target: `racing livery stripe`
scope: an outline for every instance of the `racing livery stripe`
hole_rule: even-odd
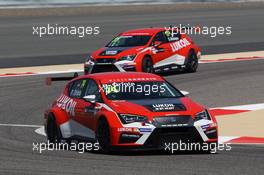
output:
[[[174,64],[180,65],[184,65],[185,61],[185,57],[181,55],[177,54],[175,55],[174,55],[158,62],[155,64],[154,63],[154,68],[155,68],[167,65]]]
[[[67,138],[71,137],[75,135],[77,135],[89,138],[95,138],[95,132],[87,127],[86,127],[78,122],[77,122],[73,120],[70,120],[60,125],[60,128],[63,138]]]

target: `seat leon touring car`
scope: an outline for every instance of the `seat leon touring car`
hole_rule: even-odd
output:
[[[213,115],[204,107],[185,96],[176,88],[163,78],[155,74],[136,72],[113,72],[109,73],[99,73],[84,75],[73,79],[67,83],[62,92],[49,109],[45,113],[45,128],[49,142],[59,142],[63,140],[71,141],[73,139],[83,139],[96,142],[99,142],[100,148],[105,151],[122,148],[137,149],[160,149],[164,148],[165,144],[182,142],[197,143],[217,143],[217,124]]]

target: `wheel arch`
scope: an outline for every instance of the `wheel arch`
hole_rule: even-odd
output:
[[[149,54],[145,54],[143,57],[143,58],[148,57],[150,58],[153,63],[153,61],[152,56]]]
[[[58,109],[54,109],[50,111],[49,110],[48,116],[49,118],[49,115],[52,115],[54,118],[56,122],[56,124],[58,127],[62,124],[70,120],[70,119],[67,113],[64,111]]]
[[[102,115],[99,116],[96,123],[96,131],[98,127],[100,121],[104,120],[107,121],[107,122],[109,125],[109,121],[108,121],[106,116],[102,114]]]

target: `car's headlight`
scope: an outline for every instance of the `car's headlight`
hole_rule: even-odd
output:
[[[210,114],[209,114],[207,110],[203,110],[205,111],[202,111],[198,113],[196,113],[195,117],[195,121],[197,121],[202,119],[211,120]]]
[[[125,124],[136,122],[144,122],[144,123],[148,122],[147,117],[143,116],[136,115],[130,114],[119,114],[119,117],[122,123]]]
[[[132,54],[134,55],[129,55],[121,57],[120,60],[123,61],[121,60],[126,60],[133,61],[136,56],[136,54]]]

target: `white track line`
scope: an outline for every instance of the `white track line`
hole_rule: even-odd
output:
[[[15,127],[23,127],[36,128],[42,127],[42,125],[31,125],[17,124],[0,124],[0,126],[4,126]]]
[[[184,95],[186,95],[184,96],[191,94],[187,91],[181,90],[179,91]]]
[[[83,70],[79,69],[69,69],[71,70],[59,71],[49,71],[45,72],[35,73],[38,75],[53,74],[69,73],[79,72],[83,72]]]
[[[43,136],[46,136],[45,129],[44,131],[44,126],[42,126],[34,131],[36,132],[36,133]]]
[[[234,139],[239,138],[238,136],[219,136],[218,139],[218,143],[224,143]]]
[[[223,107],[209,108],[212,109],[219,109],[234,110],[251,110],[249,111],[255,110],[259,110],[264,109],[264,103],[261,103],[257,104],[244,105],[234,106]]]

